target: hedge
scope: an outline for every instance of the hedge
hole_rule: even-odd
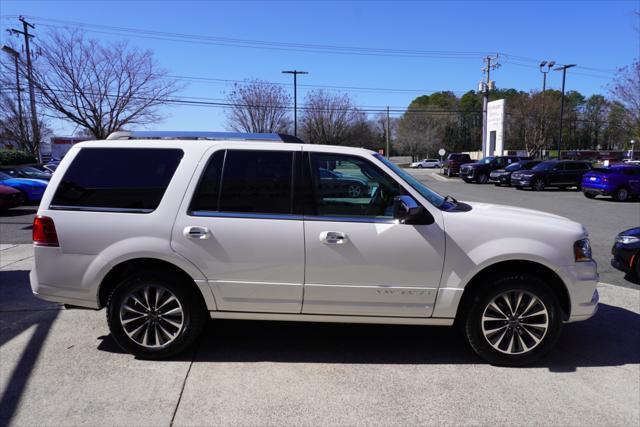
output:
[[[28,152],[15,150],[5,149],[0,149],[0,165],[16,165],[30,163],[36,163],[37,159],[32,155]]]

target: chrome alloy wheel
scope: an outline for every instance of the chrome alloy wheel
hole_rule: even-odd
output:
[[[549,328],[549,314],[547,308],[541,300],[533,294],[522,290],[511,290],[498,295],[485,307],[482,318],[482,333],[489,344],[495,349],[506,354],[522,354],[530,351],[539,345],[544,338]]]
[[[360,196],[362,192],[361,187],[355,184],[353,184],[348,187],[348,195],[354,198],[360,197]]]
[[[183,308],[180,302],[173,293],[164,287],[156,285],[145,285],[129,293],[124,299],[120,311],[120,320],[123,330],[130,339],[139,345],[151,349],[160,349],[166,347],[178,337],[184,328],[184,317]]]

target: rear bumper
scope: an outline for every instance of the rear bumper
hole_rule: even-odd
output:
[[[590,193],[607,196],[612,194],[615,189],[611,187],[603,185],[599,185],[588,182],[582,182],[581,186],[584,193]]]
[[[45,284],[39,281],[36,270],[32,270],[29,275],[31,288],[33,295],[43,300],[63,304],[67,304],[82,307],[98,309],[99,307],[97,301],[87,300],[78,296],[85,296],[83,295],[78,295],[78,293],[72,290]]]

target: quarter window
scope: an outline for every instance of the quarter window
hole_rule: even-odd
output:
[[[116,210],[140,213],[149,213],[157,208],[183,156],[183,151],[178,149],[144,149],[134,148],[130,149],[108,148],[83,148],[76,156],[64,175],[54,195],[50,209]]]

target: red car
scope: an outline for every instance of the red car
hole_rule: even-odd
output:
[[[20,191],[10,187],[4,185],[0,185],[0,210],[5,210],[14,207],[20,206],[23,202],[23,196]]]

